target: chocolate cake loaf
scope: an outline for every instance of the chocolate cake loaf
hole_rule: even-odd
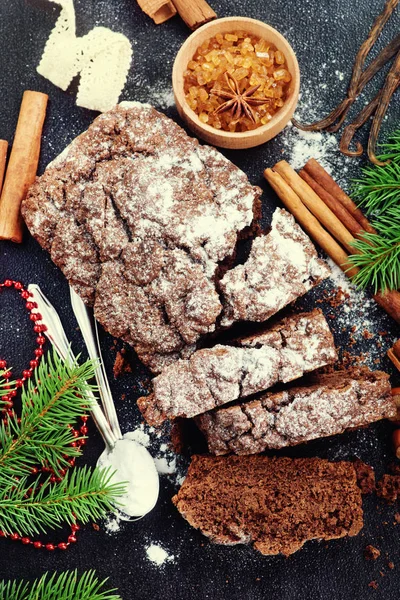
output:
[[[281,209],[276,209],[273,215],[270,233],[254,239],[248,260],[226,273],[220,283],[220,287],[223,294],[224,313],[221,323],[227,327],[237,320],[264,321],[305,293],[329,276],[330,272],[325,262],[319,259],[315,248],[310,239],[295,222],[291,214]]]
[[[188,360],[180,359],[168,367],[159,375],[152,380],[154,393],[146,397],[139,398],[138,405],[147,422],[152,425],[160,425],[164,420],[179,417],[193,417],[224,404],[269,388],[279,382],[288,382],[300,377],[305,373],[334,362],[336,358],[336,350],[331,332],[321,310],[314,309],[311,313],[296,314],[283,319],[270,328],[254,335],[236,340],[235,345],[217,345],[212,348],[198,350]]]
[[[193,456],[186,479],[173,501],[178,510],[191,526],[198,529],[215,543],[230,545],[250,543],[264,555],[291,554],[300,549],[306,541],[314,539],[326,540],[357,535],[363,526],[362,498],[354,466],[351,462],[331,462],[317,458],[271,458],[259,455],[237,457],[233,455],[227,457]]]
[[[199,337],[213,331],[222,307],[216,287],[215,275],[221,262],[234,254],[237,240],[259,215],[261,189],[251,186],[245,174],[213,148],[201,145],[174,122],[148,105],[128,103],[101,115],[46,170],[31,188],[22,208],[24,218],[31,233],[51,255],[52,260],[60,267],[72,286],[88,305],[93,305],[96,318],[113,336],[121,338],[133,346],[143,362],[156,372],[175,359],[192,350]]]
[[[384,418],[390,418],[396,414],[396,407],[391,394],[389,375],[380,371],[372,372],[366,367],[359,369],[354,369],[312,376],[312,384],[299,387],[291,387],[281,392],[264,394],[258,399],[225,408],[220,408],[196,417],[196,422],[207,439],[209,451],[218,455],[232,452],[238,454],[253,454],[261,452],[268,448],[280,448],[297,444],[322,437],[343,433],[346,429],[360,427]]]

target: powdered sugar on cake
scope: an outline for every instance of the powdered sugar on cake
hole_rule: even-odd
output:
[[[244,265],[239,265],[226,273],[220,284],[224,297],[224,310],[222,325],[227,326],[238,320],[264,321],[329,276],[329,270],[325,263],[318,258],[315,248],[308,237],[295,222],[293,216],[281,209],[276,209],[272,219],[271,232],[254,240],[249,258]]]

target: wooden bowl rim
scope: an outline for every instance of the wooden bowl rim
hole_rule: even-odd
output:
[[[284,121],[289,113],[293,110],[293,105],[297,104],[300,87],[300,71],[296,55],[291,45],[285,37],[276,29],[270,25],[259,20],[248,17],[226,17],[214,20],[204,25],[192,33],[184,42],[176,55],[173,67],[172,80],[175,97],[178,100],[182,110],[188,118],[195,122],[198,128],[214,136],[219,139],[237,139],[244,140],[248,138],[262,137],[267,134],[280,120]],[[293,80],[293,87],[291,95],[281,110],[276,113],[268,123],[255,129],[244,132],[229,132],[217,129],[201,121],[198,116],[188,105],[182,89],[178,89],[178,76],[185,53],[187,47],[191,41],[202,34],[207,30],[214,29],[218,32],[218,24],[233,23],[234,22],[258,24],[267,31],[272,32],[280,39],[289,52],[293,61],[293,72],[290,70]]]

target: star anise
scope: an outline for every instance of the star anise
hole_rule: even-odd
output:
[[[253,97],[254,93],[259,89],[260,85],[253,86],[242,92],[241,93],[238,81],[230,74],[226,72],[225,77],[228,89],[212,89],[211,93],[226,100],[214,112],[215,115],[223,112],[230,111],[231,115],[233,121],[238,121],[243,117],[247,117],[254,123],[256,123],[256,118],[251,107],[261,105],[270,101],[270,98],[263,98]]]

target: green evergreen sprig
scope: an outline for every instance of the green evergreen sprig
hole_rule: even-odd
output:
[[[60,482],[50,482],[50,474],[45,481],[42,477],[33,481],[32,468],[38,466],[49,466],[60,475],[64,466],[69,466],[68,459],[80,455],[80,449],[70,445],[76,439],[70,426],[86,411],[90,404],[87,395],[88,389],[96,389],[85,382],[93,376],[93,363],[88,361],[81,365],[76,362],[72,364],[64,363],[55,352],[42,360],[35,379],[23,389],[21,398],[22,406],[20,422],[12,416],[0,424],[0,530],[8,534],[17,533],[21,536],[46,533],[49,528],[60,527],[64,523],[73,524],[76,519],[84,523],[105,516],[124,492],[124,485],[111,483],[112,473],[106,470],[74,467]]]
[[[85,572],[78,576],[78,572],[76,570],[59,573],[55,573],[51,576],[47,573],[32,583],[12,581],[0,581],[0,596],[1,600],[121,600],[120,596],[114,593],[116,589],[104,590],[107,580],[100,581],[93,570]]]
[[[43,483],[36,480],[33,484],[29,484],[28,478],[21,478],[17,485],[0,488],[0,529],[7,534],[16,533],[22,536],[44,534],[50,529],[59,528],[64,523],[72,524],[77,520],[84,523],[101,518],[118,502],[118,498],[124,493],[124,485],[110,482],[114,473],[108,469],[92,469],[85,467],[79,468],[75,467],[64,478],[61,482],[52,483],[49,478]]]
[[[382,166],[369,165],[362,170],[362,178],[355,180],[354,196],[360,206],[365,208],[366,213],[376,215],[372,223],[377,232],[376,234],[365,233],[360,240],[355,241],[353,245],[358,252],[349,256],[349,262],[360,269],[352,281],[361,288],[372,286],[375,292],[388,290],[395,290],[400,288],[400,128],[390,138],[388,143],[381,146],[385,152],[378,157],[382,160],[390,160],[389,164]]]
[[[68,465],[68,460],[81,454],[79,448],[70,445],[75,440],[72,429],[67,426],[75,421],[90,408],[87,393],[88,386],[86,381],[92,377],[94,370],[93,365],[89,360],[81,365],[76,362],[72,364],[66,363],[54,352],[41,361],[34,380],[29,380],[27,386],[23,388],[21,397],[22,407],[20,423],[16,417],[10,416],[6,423],[0,424],[0,486],[6,477],[23,476],[29,474],[35,465],[49,465],[57,474]],[[93,392],[94,387],[90,386]]]

